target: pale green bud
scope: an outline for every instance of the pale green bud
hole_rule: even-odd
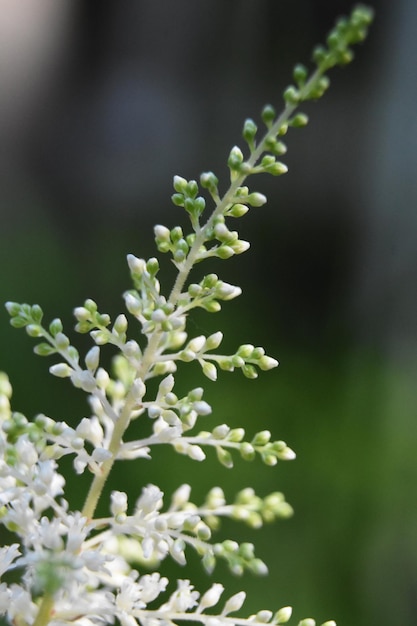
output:
[[[212,430],[212,435],[215,439],[220,440],[225,439],[229,433],[230,429],[225,423],[214,428],[213,432]]]
[[[310,618],[307,618],[300,621],[298,626],[316,626],[316,622],[314,619]]]
[[[247,251],[250,247],[250,243],[246,241],[242,240],[239,240],[234,243],[230,246],[235,254],[241,254]]]
[[[231,455],[229,451],[224,449],[220,447],[216,447],[216,451],[217,457],[220,463],[227,468],[232,468],[233,466],[233,460]]]
[[[206,342],[206,337],[202,335],[192,339],[187,345],[185,349],[190,350],[195,353],[199,353],[205,346]]]
[[[228,160],[228,166],[229,166],[231,170],[239,170],[241,165],[243,162],[244,158],[243,154],[241,150],[238,146],[234,146],[231,151]]]
[[[216,252],[216,256],[224,260],[229,258],[233,256],[235,253],[234,249],[231,247],[226,245],[222,245],[217,248]]]
[[[170,374],[160,382],[158,390],[158,397],[163,397],[165,396],[172,391],[175,382],[174,378],[172,374]]]
[[[85,357],[85,362],[86,366],[89,370],[93,372],[97,369],[99,362],[100,354],[100,350],[98,346],[93,346],[88,352]]]
[[[12,387],[6,374],[2,372],[0,372],[0,395],[3,395],[10,399],[12,395]]]
[[[230,598],[227,601],[222,612],[223,616],[233,612],[239,611],[243,605],[246,598],[246,592],[242,591],[235,594]]]
[[[36,324],[30,324],[26,326],[26,330],[27,334],[31,337],[38,337],[42,336],[42,328],[40,325]]]
[[[212,350],[218,348],[222,341],[223,337],[223,332],[219,331],[207,337],[205,344],[205,349],[208,350]]]
[[[200,609],[205,610],[203,609],[209,608],[217,604],[224,590],[223,584],[215,583],[202,597],[199,604]]]
[[[273,615],[272,611],[268,610],[260,610],[256,615],[256,620],[262,623],[268,623]]]
[[[137,315],[141,313],[142,307],[142,305],[139,299],[134,296],[130,293],[125,294],[125,302],[127,310],[133,315]]]
[[[227,215],[238,218],[241,217],[246,214],[249,210],[247,206],[243,204],[238,203],[234,205],[227,211]]]
[[[203,360],[202,370],[203,374],[213,382],[217,380],[217,370],[214,364],[210,362],[204,361]]]
[[[67,364],[65,363],[60,363],[54,365],[49,368],[49,372],[53,375],[57,377],[63,378],[71,376],[73,372],[72,368]]]
[[[246,199],[248,203],[252,206],[257,207],[259,207],[263,205],[267,202],[267,199],[265,195],[261,193],[257,192],[253,192],[248,195]]]
[[[175,175],[173,179],[173,185],[175,190],[180,193],[184,193],[186,191],[187,183],[188,181],[184,178],[180,176],[176,175]]]
[[[257,432],[252,440],[252,444],[255,446],[263,446],[267,444],[270,440],[271,436],[271,432],[267,430]]]
[[[75,387],[80,388],[90,394],[95,389],[97,385],[95,380],[93,376],[90,371],[86,370],[80,371],[73,371],[71,375],[71,381]]]
[[[268,568],[266,564],[260,559],[255,559],[250,563],[250,568],[254,574],[260,576],[264,576],[268,575]]]
[[[128,324],[127,317],[123,314],[119,314],[121,315],[118,315],[114,323],[113,328],[118,334],[122,334],[126,332]]]
[[[250,461],[254,459],[255,457],[255,451],[253,447],[250,443],[246,442],[242,442],[239,449],[241,455],[244,460]]]
[[[138,277],[142,275],[146,268],[146,263],[144,259],[140,259],[135,256],[132,254],[128,254],[127,257],[128,265],[132,275],[138,276]]]
[[[235,428],[231,430],[228,436],[228,441],[237,443],[242,441],[245,435],[245,430],[242,428]]]
[[[55,343],[57,347],[61,350],[65,350],[69,345],[69,339],[64,333],[60,332],[58,332],[55,337]]]
[[[274,617],[273,622],[277,624],[284,624],[288,622],[291,617],[292,613],[292,607],[288,606],[284,607],[283,607],[276,612]]]
[[[257,362],[258,367],[262,370],[265,371],[269,370],[278,366],[279,364],[277,360],[271,357],[264,355]]]
[[[158,241],[158,242],[167,241],[165,242],[170,242],[170,230],[164,226],[162,225],[156,225],[154,228],[154,232],[155,236]]]
[[[97,371],[95,377],[96,377],[96,381],[99,388],[105,390],[110,382],[110,378],[108,373],[105,369],[100,367]]]

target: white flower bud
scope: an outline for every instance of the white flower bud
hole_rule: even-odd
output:
[[[90,394],[95,388],[96,390],[97,384],[93,376],[90,371],[86,370],[80,371],[74,371],[71,375],[71,381],[75,387],[80,388]]]
[[[117,491],[113,491],[111,494],[111,504],[110,509],[113,516],[117,516],[121,513],[125,513],[127,509],[128,504],[127,495],[125,492]]]
[[[89,370],[93,372],[97,369],[99,363],[100,353],[100,348],[97,346],[93,346],[87,353],[85,357],[85,363],[88,369]]]
[[[206,457],[205,453],[204,452],[199,446],[195,445],[190,445],[187,449],[187,453],[190,458],[197,461],[203,461]]]
[[[193,404],[193,408],[197,413],[199,415],[203,416],[211,414],[212,410],[211,406],[206,402],[204,401],[199,401],[194,403]]]
[[[223,584],[215,583],[202,597],[199,604],[199,610],[203,611],[207,608],[209,608],[217,604],[224,590]]]
[[[63,378],[71,376],[73,372],[73,370],[68,364],[64,363],[60,363],[54,365],[49,368],[49,372],[53,375],[57,377]]]
[[[226,615],[232,612],[239,611],[242,606],[245,600],[246,596],[245,592],[241,591],[234,595],[228,599],[222,612],[222,615]]]
[[[277,360],[271,357],[264,355],[257,362],[258,367],[262,370],[265,371],[277,367],[279,364]]]
[[[139,276],[142,275],[146,268],[146,263],[144,259],[140,259],[131,254],[127,254],[127,259],[130,271],[134,274]]]
[[[125,301],[126,307],[129,312],[134,315],[140,313],[141,309],[141,302],[131,294],[129,293],[125,295]]]
[[[250,205],[255,207],[259,207],[263,205],[267,202],[267,199],[265,195],[261,193],[257,192],[253,192],[247,196],[246,200]]]
[[[159,385],[158,394],[159,397],[163,397],[170,392],[171,392],[174,386],[174,378],[172,374],[170,374],[164,378]]]
[[[190,350],[195,353],[201,352],[199,351],[202,350],[205,345],[206,341],[206,337],[202,335],[192,339],[187,345],[185,349]]]
[[[291,617],[292,613],[292,607],[288,606],[284,607],[282,607],[275,615],[275,620],[274,618],[275,623],[279,624],[283,624],[287,622],[288,622]]]
[[[180,508],[189,501],[191,491],[191,487],[187,484],[183,484],[173,493],[171,501],[172,501],[172,506],[176,508]]]
[[[210,379],[210,380],[215,381],[217,380],[217,370],[214,364],[209,362],[203,362],[202,369],[204,375]]]
[[[223,332],[219,331],[208,337],[205,343],[205,349],[208,350],[213,350],[218,348],[222,341],[223,337]]]
[[[156,225],[154,228],[154,233],[157,240],[162,241],[170,241],[170,230],[164,226],[162,225]]]
[[[92,458],[95,462],[100,463],[101,463],[111,458],[112,454],[107,449],[100,447],[99,447],[94,450],[92,454]]]

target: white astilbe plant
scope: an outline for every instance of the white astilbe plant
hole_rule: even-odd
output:
[[[11,387],[6,374],[0,377],[0,522],[15,539],[0,549],[0,614],[16,626],[120,624],[124,626],[170,626],[187,620],[209,626],[284,624],[291,618],[290,606],[274,612],[265,609],[247,618],[230,616],[241,609],[246,596],[243,591],[221,601],[224,586],[216,582],[202,595],[188,579],[178,580],[176,590],[167,596],[168,580],[157,572],[141,575],[136,567],[155,566],[168,556],[185,566],[187,550],[194,549],[201,558],[203,567],[211,574],[218,559],[224,559],[235,575],[249,570],[257,574],[267,574],[267,567],[255,554],[253,544],[227,540],[216,544],[211,538],[222,516],[243,521],[255,529],[272,520],[289,517],[293,511],[279,491],[261,499],[251,488],[242,489],[230,504],[220,487],[213,487],[201,505],[191,502],[191,487],[184,483],[168,499],[156,484],[143,485],[135,502],[129,502],[125,491],[102,491],[115,462],[151,458],[153,446],[165,444],[196,461],[204,461],[206,448],[214,448],[221,464],[231,468],[236,454],[249,461],[258,455],[267,466],[296,457],[284,441],[274,441],[265,429],[248,439],[243,429],[220,425],[211,430],[207,425],[211,410],[199,386],[180,398],[175,391],[177,362],[198,362],[204,375],[215,382],[219,368],[230,372],[239,368],[248,379],[256,378],[259,370],[269,370],[279,364],[260,347],[240,345],[233,355],[219,352],[223,334],[219,331],[209,336],[188,336],[187,313],[198,307],[212,313],[240,294],[240,288],[223,281],[215,274],[201,275],[191,282],[190,274],[196,264],[212,256],[223,260],[247,250],[250,245],[229,228],[227,218],[241,218],[250,208],[263,205],[267,198],[244,185],[247,177],[263,171],[277,176],[286,172],[286,166],[276,159],[287,150],[282,140],[288,128],[306,125],[307,115],[295,112],[300,102],[321,97],[328,86],[327,69],[350,62],[353,56],[350,45],[364,40],[372,15],[370,10],[360,5],[346,18],[339,20],[327,40],[327,47],[317,47],[313,56],[316,67],[310,74],[301,64],[294,69],[294,84],[284,91],[284,110],[278,118],[270,105],[261,112],[266,131],[260,139],[253,119],[245,122],[242,135],[248,146],[247,155],[237,146],[229,154],[230,187],[221,195],[216,176],[211,172],[202,173],[199,183],[175,176],[173,203],[185,209],[191,221],[191,232],[159,225],[154,228],[158,251],[170,254],[178,274],[168,295],[161,294],[156,257],[145,260],[127,255],[133,286],[124,296],[128,317],[123,312],[112,321],[91,299],[75,309],[76,332],[89,333],[95,345],[81,358],[57,318],[45,326],[40,306],[7,302],[12,326],[25,328],[30,336],[39,339],[34,351],[41,356],[57,355],[59,361],[50,368],[51,375],[66,378],[87,394],[92,414],[74,427],[40,414],[30,421],[10,408]],[[89,470],[93,478],[82,509],[74,512],[65,496],[65,479],[60,472],[60,458],[71,454],[76,474]],[[111,374],[100,365],[101,349],[111,343],[118,351]],[[107,517],[96,516],[99,498],[108,498]],[[139,439],[135,433],[135,420],[148,423],[147,434]],[[156,395],[146,390],[149,379],[159,378]],[[299,626],[314,626],[314,619],[303,619]],[[202,421],[206,430],[195,430]]]

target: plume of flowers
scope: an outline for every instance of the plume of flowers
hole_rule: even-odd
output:
[[[294,452],[283,440],[274,440],[267,429],[248,436],[242,428],[231,428],[226,424],[208,427],[211,406],[203,399],[203,389],[198,386],[180,398],[175,387],[178,363],[197,362],[204,376],[215,382],[219,368],[229,373],[239,369],[248,380],[279,365],[258,346],[243,343],[231,355],[221,351],[222,332],[190,337],[186,317],[196,307],[215,314],[225,302],[237,298],[242,290],[211,273],[190,280],[193,267],[211,256],[224,260],[246,251],[249,246],[228,223],[267,201],[263,194],[246,187],[246,178],[257,173],[284,174],[288,168],[278,159],[287,151],[282,138],[290,127],[305,126],[308,117],[297,109],[302,102],[321,97],[329,85],[327,72],[331,67],[348,63],[353,57],[351,46],[365,38],[373,13],[361,5],[347,18],[340,19],[328,37],[326,47],[317,47],[313,55],[315,67],[310,73],[302,64],[294,68],[294,84],[284,90],[284,109],[278,117],[271,105],[262,110],[263,135],[253,120],[245,120],[242,134],[247,146],[246,154],[236,145],[227,157],[231,183],[222,195],[215,173],[203,172],[198,182],[175,176],[173,203],[187,212],[190,228],[157,226],[154,231],[157,250],[170,255],[178,273],[171,291],[164,296],[158,277],[159,263],[155,257],[145,260],[129,254],[127,258],[133,287],[124,294],[126,311],[112,320],[90,299],[74,310],[77,332],[89,334],[94,344],[82,358],[57,318],[45,324],[40,306],[8,302],[6,306],[13,327],[22,328],[37,341],[34,350],[38,355],[56,357],[49,373],[68,381],[86,393],[91,414],[74,427],[42,414],[30,420],[10,407],[12,389],[6,374],[0,374],[0,522],[15,539],[0,549],[0,613],[16,626],[90,626],[119,623],[123,626],[168,626],[189,620],[208,626],[283,624],[290,620],[292,611],[288,606],[273,612],[265,609],[246,618],[230,616],[240,610],[246,597],[243,591],[221,601],[224,589],[218,582],[201,594],[188,579],[178,580],[174,591],[168,590],[168,580],[157,572],[140,574],[140,568],[154,568],[168,556],[184,566],[189,549],[200,555],[203,567],[211,574],[218,559],[223,559],[237,576],[248,570],[263,576],[268,568],[256,555],[252,543],[239,544],[231,539],[217,542],[212,538],[223,516],[260,528],[265,523],[291,516],[293,510],[279,491],[261,498],[250,488],[242,489],[230,503],[220,487],[213,487],[202,503],[192,502],[190,485],[184,484],[168,496],[156,485],[143,485],[133,503],[122,489],[108,494],[103,488],[115,462],[152,458],[154,446],[166,445],[200,463],[212,448],[220,463],[231,469],[236,456],[248,461],[257,457],[268,466],[295,458]],[[65,478],[60,472],[60,459],[70,454],[76,475],[88,470],[93,478],[82,510],[74,510],[66,498]],[[101,365],[101,353],[109,343],[118,351],[110,373]],[[98,499],[108,498],[106,517],[96,515]],[[134,424],[138,420],[146,422],[145,434],[138,438]],[[151,378],[160,380],[155,394],[147,389]],[[303,619],[298,626],[314,626],[314,619]],[[335,626],[330,620],[322,626]]]

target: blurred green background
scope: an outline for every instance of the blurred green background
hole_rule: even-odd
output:
[[[312,124],[288,135],[288,175],[279,179],[255,178],[251,186],[269,195],[267,207],[249,212],[238,227],[242,238],[251,240],[252,249],[240,258],[196,269],[196,273],[213,271],[244,288],[240,299],[225,305],[220,315],[192,316],[190,334],[225,331],[225,345],[232,350],[242,343],[262,344],[281,366],[253,381],[222,373],[217,385],[203,379],[197,368],[181,368],[180,392],[203,384],[213,411],[210,423],[244,426],[249,436],[265,427],[296,450],[297,460],[274,468],[237,460],[232,471],[219,467],[210,454],[206,464],[195,463],[168,450],[155,450],[154,462],[137,462],[116,469],[109,491],[125,480],[132,499],[150,481],[169,494],[182,482],[190,482],[197,503],[213,485],[221,485],[229,497],[249,484],[261,495],[281,489],[295,509],[295,517],[258,531],[225,522],[220,535],[253,542],[271,570],[268,579],[232,578],[220,563],[211,580],[191,553],[187,571],[166,562],[161,570],[176,577],[190,577],[203,592],[213,580],[224,583],[229,594],[244,588],[248,593],[245,613],[294,604],[296,618],[336,619],[339,626],[391,625],[414,626],[417,604],[416,407],[416,195],[416,5],[410,0],[378,1],[376,23],[353,65],[333,73],[331,90],[322,101],[307,108]],[[2,225],[0,299],[40,303],[48,319],[61,316],[68,331],[73,324],[71,310],[89,296],[97,301],[101,310],[115,315],[122,310],[121,293],[130,286],[125,258],[128,251],[143,257],[153,256],[152,225],[161,222],[171,227],[186,219],[169,202],[173,174],[194,177],[211,168],[226,182],[225,162],[230,147],[238,142],[244,117],[256,116],[265,102],[279,103],[281,90],[290,82],[293,64],[307,61],[313,46],[321,41],[337,16],[350,10],[351,3],[332,0],[210,0],[197,2],[93,1],[8,0],[1,9],[0,34],[6,62],[0,70],[1,193],[0,206]],[[39,411],[74,424],[89,411],[82,393],[47,374],[49,361],[33,356],[30,338],[9,328],[6,312],[0,313],[1,369],[8,371],[14,387],[14,408],[34,417]],[[85,476],[70,485],[71,505],[80,505]],[[173,273],[165,258],[166,277],[162,285],[169,289]],[[79,337],[79,346],[87,348],[86,337]]]

